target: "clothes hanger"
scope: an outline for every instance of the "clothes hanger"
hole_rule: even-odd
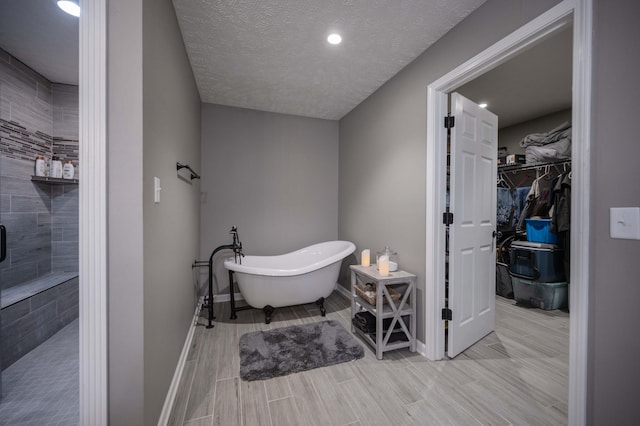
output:
[[[548,165],[544,166],[544,173],[540,176],[536,179],[538,180],[541,179],[550,175],[550,167],[551,166]],[[541,166],[538,170],[542,168]]]
[[[509,179],[508,181],[508,176],[505,180],[505,177],[503,173],[500,173],[498,178],[497,185],[499,187],[503,184],[506,186],[502,186],[508,189],[512,189],[512,183]]]

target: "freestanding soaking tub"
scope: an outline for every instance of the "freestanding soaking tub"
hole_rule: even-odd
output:
[[[330,241],[312,245],[286,254],[274,256],[247,256],[241,258],[241,264],[229,259],[224,262],[225,268],[235,273],[239,289],[246,302],[253,307],[264,310],[266,323],[270,322],[274,308],[317,302],[320,307],[323,317],[326,312],[323,305],[324,299],[330,295],[336,284],[343,259],[355,251],[355,245],[347,241]]]

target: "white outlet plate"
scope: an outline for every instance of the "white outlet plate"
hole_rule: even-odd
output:
[[[154,177],[154,203],[160,203],[160,193],[161,189],[160,184],[160,180],[158,177]]]
[[[610,234],[611,238],[626,239],[633,239],[640,240],[640,207],[627,207],[623,208],[610,208]]]

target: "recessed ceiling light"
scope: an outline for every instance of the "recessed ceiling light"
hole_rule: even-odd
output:
[[[66,0],[61,0],[57,1],[57,6],[65,12],[76,17],[80,17],[80,8],[78,4],[74,1]]]
[[[335,33],[331,33],[327,38],[327,40],[330,44],[335,45],[340,44],[342,40],[342,38],[339,34]]]
[[[480,103],[478,106],[481,108],[485,108],[489,105],[486,103]]]

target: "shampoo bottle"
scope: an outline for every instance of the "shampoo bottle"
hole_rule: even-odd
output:
[[[38,156],[35,162],[35,176],[45,176],[46,172],[46,166],[45,161],[43,156]]]
[[[74,177],[75,172],[73,164],[71,160],[69,160],[65,162],[63,169],[63,176],[61,176],[65,179],[73,179]]]
[[[50,172],[51,177],[58,178],[62,178],[62,163],[59,158],[60,157],[54,156],[52,157],[51,166],[51,174]]]

